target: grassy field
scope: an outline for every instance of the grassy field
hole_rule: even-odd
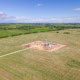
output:
[[[0,58],[0,80],[80,80],[80,29],[71,29],[67,30],[62,30],[58,32],[54,31],[48,32],[42,33],[44,32],[39,33],[23,35],[12,37],[11,37],[0,39],[0,56],[3,55],[16,51],[22,49],[24,49],[21,45],[26,43],[38,40],[42,40],[45,41],[46,39],[51,42],[54,42],[67,45],[67,47],[56,52],[49,53],[49,52],[42,51],[30,49],[25,51],[19,52],[15,54],[7,56]],[[65,32],[69,32],[69,34],[65,34]]]
[[[56,29],[55,28],[51,29],[47,28],[37,28],[35,29],[26,30],[24,29],[18,29],[6,30],[0,30],[0,38],[4,38],[16,36],[26,34],[36,33],[43,32],[56,31]]]

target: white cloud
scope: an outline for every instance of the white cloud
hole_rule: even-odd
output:
[[[4,12],[0,12],[0,15],[6,14]]]
[[[18,22],[31,23],[80,23],[80,17],[54,17],[52,18],[26,18]]]
[[[76,9],[72,9],[75,11],[80,11],[80,8],[74,8]]]
[[[33,17],[19,16],[9,16],[5,13],[4,12],[0,12],[0,23],[76,23],[74,22],[79,23],[80,23],[80,17],[59,17],[45,18],[41,18]]]
[[[0,12],[0,17],[6,17],[7,16],[4,12]]]
[[[39,3],[35,5],[35,7],[39,7],[43,5]]]

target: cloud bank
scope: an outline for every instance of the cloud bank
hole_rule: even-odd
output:
[[[59,17],[45,18],[39,18],[33,17],[19,16],[9,16],[5,13],[4,12],[0,12],[0,23],[80,23],[80,17]]]
[[[80,11],[80,8],[74,8],[76,9],[72,9],[75,11]]]

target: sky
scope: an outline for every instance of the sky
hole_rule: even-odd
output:
[[[80,23],[80,0],[0,0],[0,23]]]

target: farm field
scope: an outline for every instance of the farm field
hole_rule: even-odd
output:
[[[36,33],[41,32],[45,32],[57,30],[55,29],[42,28],[39,28],[37,29],[25,30],[24,29],[20,30],[19,29],[7,30],[0,30],[0,38],[4,38],[16,36],[26,34]]]
[[[23,35],[12,37],[4,38],[0,39],[0,56],[5,55],[9,53],[23,49],[25,48],[20,45],[22,45],[31,42],[41,40],[41,41],[45,41],[46,39],[51,42],[59,43],[60,44],[66,45],[68,46],[58,51],[54,52],[50,52],[42,51],[38,50],[30,49],[24,51],[18,52],[15,54],[10,55],[0,58],[0,80],[80,80],[80,29],[65,29],[67,30],[55,31],[48,32],[42,33],[44,32],[39,33]],[[63,33],[67,32],[70,34],[65,34]]]

